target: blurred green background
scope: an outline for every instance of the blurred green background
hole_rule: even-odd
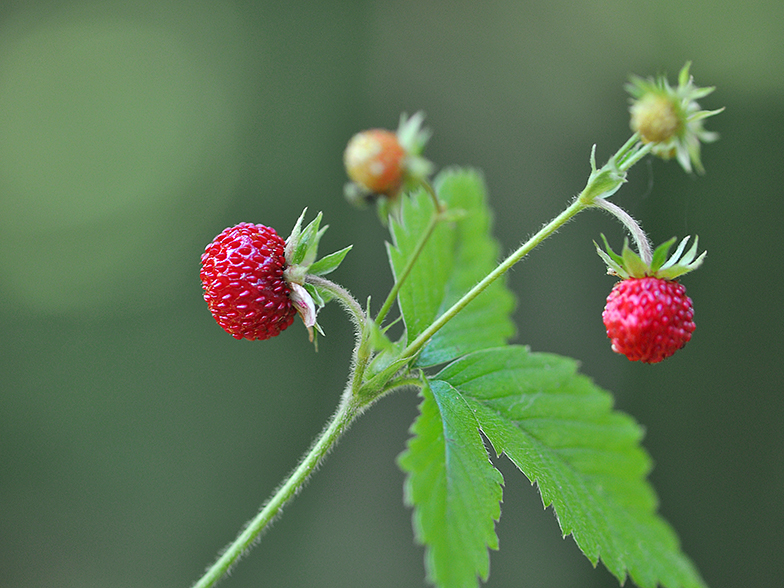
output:
[[[711,586],[775,586],[781,582],[784,514],[781,265],[784,169],[784,50],[781,42],[784,5],[778,0],[751,3],[696,1],[383,2],[113,1],[51,2],[0,3],[0,585],[11,587],[170,587],[190,585],[292,467],[338,402],[352,343],[351,329],[337,306],[321,314],[327,336],[315,354],[300,324],[268,342],[235,341],[216,326],[201,297],[197,263],[205,245],[223,228],[244,220],[271,225],[286,235],[304,206],[323,211],[331,228],[323,240],[323,252],[355,244],[335,278],[361,299],[381,299],[390,285],[381,230],[372,211],[352,210],[343,199],[342,150],[352,133],[372,125],[395,128],[400,111],[424,110],[435,133],[426,154],[439,165],[475,165],[485,172],[502,247],[508,251],[562,208],[585,184],[591,144],[602,162],[629,136],[625,82],[629,74],[676,73],[687,59],[698,84],[719,87],[702,106],[728,110],[706,124],[723,138],[704,149],[706,177],[688,177],[675,164],[655,160],[637,166],[616,199],[641,221],[656,242],[696,233],[710,253],[704,268],[683,280],[696,304],[697,331],[688,348],[659,366],[635,365],[611,352],[599,315],[612,283],[590,243],[603,231],[618,246],[623,232],[607,215],[587,212],[515,269],[509,280],[518,297],[518,342],[580,359],[585,373],[616,394],[618,406],[644,423],[662,510]],[[413,542],[409,511],[402,504],[402,476],[394,462],[417,410],[414,393],[387,398],[359,420],[319,473],[223,586],[395,587],[424,585],[423,550]],[[490,587],[617,587],[604,568],[592,569],[524,478],[501,462],[507,480],[498,551],[492,557]]]

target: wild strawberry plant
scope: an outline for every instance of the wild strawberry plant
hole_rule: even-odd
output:
[[[637,252],[626,243],[621,254],[597,248],[609,271],[621,279],[609,295],[603,317],[614,351],[647,363],[660,362],[685,346],[694,330],[692,302],[676,279],[703,263],[695,242],[686,252],[687,237],[668,258],[674,239],[654,249],[635,219],[608,199],[623,186],[629,169],[648,155],[676,159],[686,171],[703,171],[699,146],[717,137],[703,129],[702,120],[720,111],[703,111],[696,102],[713,90],[695,86],[685,65],[674,88],[663,77],[647,80],[633,78],[630,86],[632,137],[600,168],[591,152],[591,171],[584,189],[559,213],[499,264],[500,247],[491,234],[491,216],[482,175],[474,169],[448,168],[429,181],[433,166],[421,155],[430,133],[422,128],[423,116],[403,117],[396,133],[376,129],[360,133],[350,141],[344,157],[350,180],[345,192],[350,202],[376,205],[383,224],[389,228],[388,254],[395,285],[380,306],[359,304],[343,287],[323,277],[338,267],[349,248],[318,259],[321,215],[303,228],[304,212],[285,242],[266,226],[243,223],[223,231],[201,256],[204,297],[219,324],[236,338],[265,339],[279,335],[299,313],[313,339],[319,331],[317,311],[332,299],[345,308],[357,331],[350,373],[336,412],[297,467],[195,585],[199,588],[213,586],[254,542],[287,501],[291,499],[353,421],[385,395],[399,388],[417,389],[422,402],[407,445],[397,462],[406,475],[403,499],[413,508],[414,535],[425,547],[426,578],[438,588],[472,588],[489,577],[489,550],[499,548],[494,526],[499,519],[504,479],[487,454],[506,455],[540,492],[545,507],[553,506],[563,535],[569,535],[594,566],[600,561],[622,584],[628,577],[641,588],[697,588],[705,585],[692,561],[681,551],[676,533],[657,512],[656,494],[646,479],[652,462],[640,443],[644,432],[633,418],[614,409],[612,396],[578,371],[576,360],[507,343],[516,330],[511,318],[516,299],[504,282],[505,273],[570,219],[586,209],[601,209],[617,217],[633,237]],[[390,326],[402,321],[403,335],[393,339],[388,335]]]

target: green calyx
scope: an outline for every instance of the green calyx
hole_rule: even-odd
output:
[[[299,217],[290,235],[286,240],[285,251],[286,268],[283,274],[291,289],[290,297],[293,303],[309,332],[311,341],[314,340],[313,328],[323,335],[323,332],[316,319],[317,312],[333,297],[329,291],[307,282],[307,276],[322,276],[336,270],[352,247],[352,245],[317,260],[319,241],[329,226],[319,226],[323,216],[321,212],[303,229],[302,225],[307,209],[307,207]]]
[[[285,255],[287,268],[285,272],[287,281],[304,285],[306,275],[325,275],[333,271],[338,267],[352,247],[350,246],[317,260],[319,242],[329,225],[322,227],[320,225],[323,216],[321,212],[303,229],[302,225],[307,207],[298,219],[290,235],[286,240]]]
[[[603,234],[601,235],[606,251],[601,249],[595,241],[597,252],[607,265],[609,274],[618,276],[624,279],[633,278],[653,277],[668,280],[673,280],[700,267],[706,256],[706,250],[697,257],[698,245],[698,238],[695,237],[693,244],[684,255],[685,250],[690,237],[686,237],[681,241],[672,255],[668,257],[669,252],[677,238],[672,238],[659,246],[654,250],[650,264],[645,263],[638,254],[629,247],[628,239],[624,239],[623,252],[619,255],[612,250]]]

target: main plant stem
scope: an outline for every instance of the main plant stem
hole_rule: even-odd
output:
[[[215,585],[256,541],[269,523],[279,514],[282,508],[303,486],[309,477],[351,424],[367,405],[360,400],[354,392],[359,386],[355,380],[360,379],[364,369],[357,369],[362,362],[358,357],[362,347],[364,326],[367,318],[360,305],[346,289],[324,278],[317,276],[308,276],[307,281],[330,292],[337,301],[342,305],[354,324],[357,334],[357,340],[353,355],[353,367],[350,379],[343,393],[338,408],[320,434],[303,457],[300,463],[277,489],[255,517],[250,520],[234,541],[228,545],[215,562],[193,586],[193,588],[209,588]]]
[[[275,517],[286,503],[296,494],[319,464],[361,411],[350,393],[344,393],[338,408],[320,435],[315,441],[298,466],[276,491],[262,509],[247,525],[233,542],[229,544],[217,560],[194,585],[193,588],[208,588],[215,585],[253,544],[259,537],[264,529]]]

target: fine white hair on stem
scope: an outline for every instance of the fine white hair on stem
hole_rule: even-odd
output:
[[[650,243],[647,236],[637,221],[630,216],[627,212],[617,205],[602,198],[598,198],[594,201],[593,206],[600,208],[615,216],[622,222],[632,236],[637,246],[640,257],[644,263],[650,264],[652,260],[652,251]]]

